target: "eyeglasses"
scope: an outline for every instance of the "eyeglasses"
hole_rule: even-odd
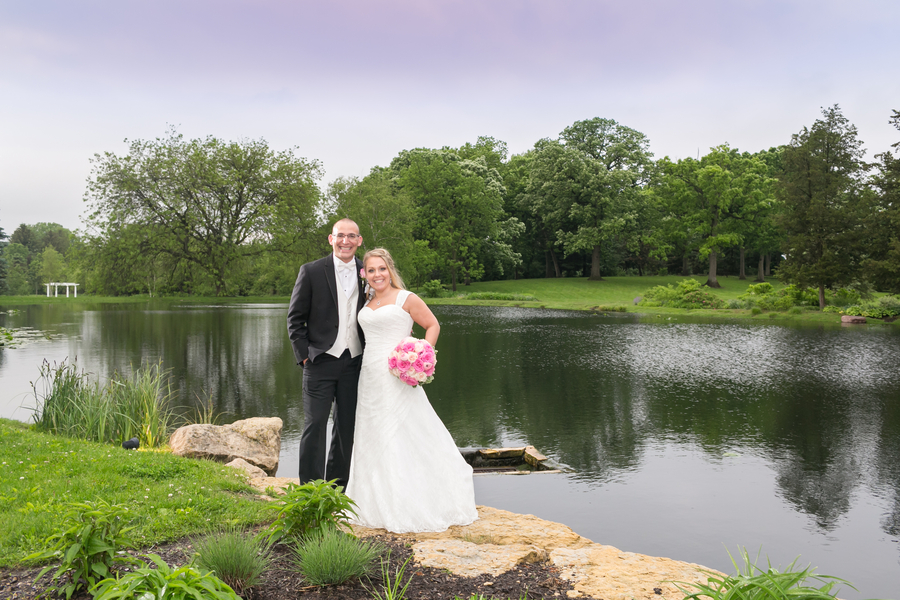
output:
[[[353,233],[347,234],[339,233],[332,236],[338,240],[342,240],[346,239],[350,241],[355,241],[362,236]]]

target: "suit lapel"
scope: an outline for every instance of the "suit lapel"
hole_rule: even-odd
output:
[[[330,255],[325,258],[324,267],[326,281],[328,282],[328,288],[332,296],[335,310],[338,310],[338,303],[336,287],[336,279],[334,261],[333,255]]]
[[[361,276],[359,279],[359,289],[357,307],[357,312],[362,308],[365,303],[365,285],[364,280]],[[363,267],[362,261],[357,258],[355,260],[356,264],[357,272],[361,271]]]

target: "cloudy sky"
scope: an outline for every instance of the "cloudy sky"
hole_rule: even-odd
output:
[[[162,137],[171,124],[187,137],[263,138],[276,150],[297,147],[297,155],[322,161],[326,173],[322,185],[339,176],[362,176],[406,148],[457,146],[485,134],[506,141],[512,153],[524,152],[542,137],[554,137],[573,121],[595,117],[611,118],[648,135],[655,156],[692,157],[724,142],[748,152],[781,144],[820,115],[820,107],[839,104],[864,141],[869,158],[900,140],[900,134],[887,123],[892,109],[900,109],[900,3],[895,0],[591,0],[334,0],[314,2],[278,0],[28,0],[0,0],[0,225],[10,234],[20,223],[53,222],[82,229],[83,195],[94,153],[127,151],[123,140]]]

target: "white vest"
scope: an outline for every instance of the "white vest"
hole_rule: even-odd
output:
[[[357,325],[357,313],[356,308],[359,295],[359,286],[355,279],[349,299],[338,279],[338,274],[336,273],[335,282],[339,319],[337,336],[334,344],[326,353],[338,358],[348,348],[353,358],[362,354],[362,345],[359,337]]]

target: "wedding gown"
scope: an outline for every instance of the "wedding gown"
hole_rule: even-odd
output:
[[[472,471],[459,452],[453,439],[430,404],[422,386],[411,387],[390,374],[387,366],[389,354],[402,339],[410,335],[414,320],[402,307],[410,292],[401,290],[395,303],[374,310],[366,305],[357,316],[363,330],[366,342],[360,375],[354,441],[347,494],[356,504],[357,516],[351,523],[374,528],[383,528],[395,533],[444,531],[451,525],[467,525],[477,519]]]

